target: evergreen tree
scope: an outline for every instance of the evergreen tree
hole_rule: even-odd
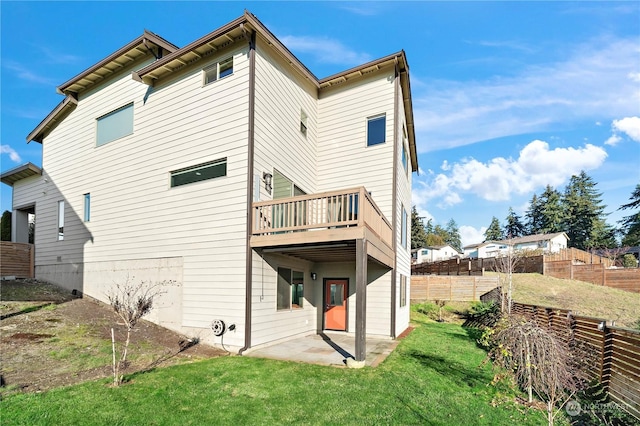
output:
[[[432,233],[427,235],[426,244],[426,246],[431,247],[435,247],[445,245],[445,243],[444,239],[440,236]]]
[[[435,233],[434,232],[434,227],[433,229],[432,219],[430,219],[426,222],[428,223],[424,226],[425,232],[427,235]]]
[[[462,252],[461,243],[461,238],[458,226],[454,219],[450,219],[450,220],[447,224],[446,229],[445,229],[448,235],[446,242],[452,247],[459,252]]]
[[[417,209],[413,205],[411,213],[411,249],[415,249],[420,248],[426,246],[426,236],[425,228],[423,224],[422,219],[418,214]]]
[[[545,234],[548,233],[565,232],[565,206],[563,205],[561,193],[548,184],[539,199],[540,211],[540,221],[538,231],[537,233]]]
[[[525,227],[525,231],[527,235],[533,235],[541,233],[542,219],[542,206],[541,201],[536,194],[534,194],[529,204],[529,208],[525,214],[526,222]]]
[[[635,213],[625,217],[620,221],[621,227],[620,231],[622,235],[622,246],[640,246],[640,184],[637,184],[630,198],[630,203],[625,204],[620,207],[619,210],[634,209],[638,209]]]
[[[442,245],[447,244],[449,237],[449,235],[446,229],[441,226],[441,225],[437,224],[434,228],[433,234],[437,237],[442,241],[442,243],[437,245]]]
[[[11,241],[12,223],[12,213],[6,209],[2,214],[0,221],[0,241]]]
[[[521,221],[520,216],[509,206],[509,211],[506,220],[506,224],[504,228],[504,236],[508,238],[513,238],[520,237],[524,235],[525,228]]]
[[[566,213],[564,217],[564,229],[570,239],[571,246],[584,250],[588,249],[609,247],[615,244],[613,237],[613,229],[606,224],[604,211],[605,207],[601,200],[601,193],[596,190],[596,183],[582,170],[579,175],[573,175],[565,189],[562,204]]]
[[[498,219],[494,216],[491,221],[490,225],[484,234],[485,238],[485,241],[498,241],[503,239],[502,229]]]

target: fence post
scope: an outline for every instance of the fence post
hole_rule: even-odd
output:
[[[35,246],[36,245],[32,244],[29,247],[29,255],[30,259],[29,270],[29,278],[35,278]]]
[[[472,300],[475,301],[476,301],[476,297],[477,283],[477,277],[474,277],[473,282],[473,293]]]
[[[610,329],[606,325],[606,321],[603,321],[603,327],[602,331],[603,335],[602,354],[600,381],[606,395],[609,393],[609,388],[610,384],[613,349],[613,334]]]

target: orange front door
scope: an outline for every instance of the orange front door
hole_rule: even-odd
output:
[[[348,280],[344,279],[332,279],[325,282],[325,329],[346,331],[347,327],[347,296]]]

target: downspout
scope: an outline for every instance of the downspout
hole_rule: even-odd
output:
[[[245,288],[245,327],[244,346],[237,352],[241,355],[245,351],[251,347],[252,297],[252,250],[250,242],[252,232],[253,194],[254,154],[254,128],[255,106],[255,62],[256,32],[252,31],[249,36],[249,77],[248,110],[248,155],[247,176],[246,243],[246,274],[245,279],[246,283]],[[243,31],[248,35],[243,26]]]
[[[398,132],[398,83],[399,75],[397,63],[397,57],[396,59],[394,85],[394,130],[393,141],[394,145],[393,152],[392,205],[392,227],[394,231],[392,241],[392,250],[394,254],[393,263],[393,268],[391,280],[391,334],[391,338],[396,339],[396,305],[397,299],[396,295],[397,285],[397,251],[396,237],[397,223],[397,164],[398,148],[397,144]]]

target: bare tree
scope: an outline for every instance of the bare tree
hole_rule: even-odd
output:
[[[629,247],[617,247],[611,248],[604,249],[600,251],[602,257],[607,258],[612,266],[617,266],[618,264],[622,265],[621,259],[625,253],[629,250]]]
[[[507,316],[497,329],[492,339],[492,348],[489,354],[496,364],[512,372],[517,382],[528,395],[528,400],[532,403],[534,393],[546,403],[548,424],[553,426],[555,417],[564,405],[579,389],[583,375],[578,368],[567,340],[563,339],[540,327],[535,322],[521,317]]]
[[[512,276],[520,262],[522,261],[523,257],[522,253],[513,249],[513,245],[510,239],[506,241],[507,247],[507,253],[499,257],[495,257],[494,268],[500,275],[501,287],[506,290],[506,297],[507,305],[506,310],[508,314],[511,314],[513,282]],[[505,298],[503,296],[501,310],[505,312],[504,302]]]
[[[114,329],[111,327],[113,359],[113,386],[119,386],[123,381],[123,372],[126,368],[127,364],[127,358],[130,341],[131,333],[141,319],[153,309],[155,299],[166,292],[166,287],[175,284],[175,281],[167,280],[153,283],[144,280],[136,285],[128,275],[124,283],[117,283],[107,295],[109,301],[114,310],[123,322],[126,330],[126,338],[119,358],[116,362],[116,346]]]

